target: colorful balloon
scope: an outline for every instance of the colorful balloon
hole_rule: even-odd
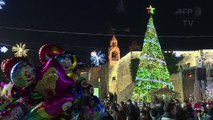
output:
[[[33,109],[29,114],[29,115],[26,116],[24,120],[28,120],[35,119],[42,120],[51,119],[61,114],[67,110],[70,109],[73,103],[72,102],[74,101],[74,97],[70,95],[68,96],[64,96],[59,98],[55,98],[47,100],[38,105],[34,108]]]
[[[28,58],[22,57],[13,57],[15,58],[11,58],[4,60],[3,61],[1,64],[1,69],[3,72],[5,76],[5,78],[9,81],[11,81],[10,74],[11,71],[13,66],[17,63],[21,61],[28,61]]]
[[[10,103],[10,104],[6,106],[5,110],[4,110],[0,112],[0,116],[1,120],[22,120],[25,115],[26,115],[27,111],[28,111],[26,106],[24,104],[20,103]]]
[[[15,64],[11,71],[10,76],[12,81],[15,85],[16,86],[23,88],[27,87],[34,82],[35,82],[35,69],[33,65],[31,63],[27,62],[20,62],[16,64]]]
[[[55,57],[57,60],[61,65],[66,72],[71,69],[72,70],[76,67],[77,63],[77,59],[76,55],[75,55],[72,53],[67,52],[63,52],[63,53],[56,56]]]
[[[77,56],[72,53],[68,52],[63,52],[63,53],[56,56],[55,57],[56,59],[60,64],[63,68],[65,72],[67,75],[68,76],[73,79],[76,80],[77,78],[76,70],[77,62]]]
[[[62,53],[63,51],[63,49],[59,46],[55,44],[46,44],[42,46],[39,51],[39,59],[42,64],[45,65],[49,59],[53,57]]]
[[[12,58],[4,60],[1,65],[1,68],[4,73],[6,78],[11,81],[8,85],[4,85],[2,102],[0,106],[0,118],[9,119],[25,120],[34,119],[43,120],[64,118],[69,119],[73,119],[74,116],[77,119],[100,119],[102,115],[104,109],[97,97],[93,95],[93,86],[89,84],[85,78],[78,77],[77,70],[77,65],[79,68],[79,63],[80,63],[75,54],[68,52],[64,52],[62,48],[55,44],[46,44],[41,47],[39,51],[39,59],[42,64],[41,66],[35,68],[32,63],[30,63],[28,59],[24,58]],[[25,106],[24,107],[15,103],[23,103]],[[28,114],[26,116],[25,114],[27,110]],[[29,109],[24,109],[27,107]]]
[[[46,64],[44,67],[41,71],[42,73],[38,80],[36,87],[35,85],[36,90],[42,94],[47,99],[48,99],[55,96],[60,96],[66,93],[72,88],[75,83],[74,80],[68,77],[59,63],[53,58],[51,58]]]
[[[12,98],[13,94],[14,94],[12,90],[12,89],[14,85],[14,83],[10,82],[8,84],[4,85],[1,95],[7,98],[8,99]]]
[[[103,113],[104,113],[104,108],[101,104],[99,100],[96,96],[93,95],[94,89],[92,85],[88,84],[85,78],[81,77],[79,77],[78,80],[74,81],[76,82],[76,84],[74,88],[72,93],[74,93],[75,99],[72,109],[70,114],[72,118],[76,117],[78,119],[99,119],[101,118]]]

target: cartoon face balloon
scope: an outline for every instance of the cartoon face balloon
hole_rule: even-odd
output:
[[[65,55],[61,57],[58,57],[57,61],[58,59],[58,61],[61,65],[65,71],[67,73],[69,70],[72,64],[72,62],[70,58],[70,55]]]
[[[4,74],[6,79],[10,81],[11,80],[10,76],[10,72],[11,72],[13,66],[17,63],[23,61],[28,61],[28,59],[23,57],[13,57],[15,58],[11,58],[4,60],[1,64],[1,70],[2,70]]]
[[[67,75],[69,77],[75,80],[77,79],[76,69],[77,61],[77,57],[71,53],[67,52],[63,52],[62,54],[55,56],[55,58],[60,64]]]
[[[35,70],[33,65],[28,62],[20,62],[16,64],[15,64],[11,71],[10,75],[12,82],[16,85],[14,86],[22,87],[26,87],[28,86],[35,81]]]
[[[61,65],[65,71],[67,73],[75,68],[77,64],[77,57],[71,53],[67,52],[63,52],[62,54],[55,56],[55,57],[57,60]]]
[[[56,84],[58,83],[56,83],[59,77],[57,73],[57,72],[56,68],[52,67],[49,67],[45,72],[43,75],[41,81],[40,79],[36,85],[35,89],[46,99],[48,99],[54,96],[55,94],[56,96],[55,88],[56,90]]]

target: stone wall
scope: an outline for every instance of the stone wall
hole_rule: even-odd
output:
[[[137,52],[139,51],[135,52],[130,52],[126,55],[115,65],[111,68],[110,67],[109,74],[109,91],[113,93],[116,92],[118,96],[118,101],[126,101],[127,99],[131,99],[133,87],[132,81],[135,81],[132,78],[130,69],[131,59],[134,59],[139,57],[141,52]],[[112,78],[115,77],[115,79]]]
[[[174,91],[178,93],[179,93],[178,97],[182,102],[184,100],[183,87],[182,78],[182,74],[183,73],[179,72],[178,73],[170,75],[171,81],[174,86]]]

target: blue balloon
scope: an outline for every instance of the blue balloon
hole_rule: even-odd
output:
[[[35,69],[33,65],[31,63],[27,62],[19,62],[15,64],[12,69],[10,73],[10,75],[12,82],[16,85],[14,86],[22,87],[24,88],[29,86],[29,85],[35,81]]]

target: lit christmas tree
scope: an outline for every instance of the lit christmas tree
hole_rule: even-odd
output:
[[[145,36],[142,50],[141,55],[139,59],[139,64],[136,76],[134,89],[133,90],[133,94],[132,98],[135,100],[140,99],[144,99],[142,100],[150,103],[152,95],[151,97],[150,91],[154,90],[155,89],[159,89],[167,87],[171,89],[174,87],[170,81],[170,77],[164,57],[161,48],[157,35],[153,22],[153,19],[151,15],[150,16],[149,21],[147,26],[147,30]],[[155,9],[150,6],[148,9],[147,7],[148,13],[153,14]]]

